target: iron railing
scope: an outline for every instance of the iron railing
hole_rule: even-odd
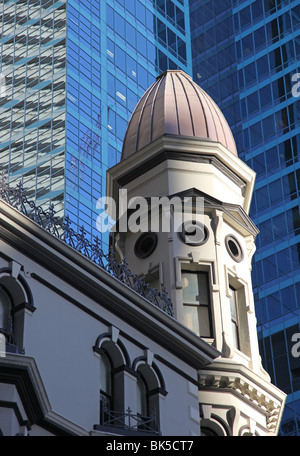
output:
[[[107,254],[104,253],[101,247],[99,238],[96,236],[93,243],[86,238],[86,232],[83,225],[77,233],[71,226],[71,221],[68,215],[63,218],[57,217],[52,203],[46,211],[41,206],[37,206],[34,201],[28,199],[26,193],[21,184],[18,184],[15,188],[11,188],[7,182],[6,173],[3,171],[0,176],[0,198],[13,207],[32,220],[44,229],[95,263],[107,272],[169,315],[173,317],[173,306],[168,294],[165,286],[162,287],[162,291],[158,291],[136,274],[132,273],[125,258],[119,263],[113,250],[110,248]]]
[[[9,352],[18,353],[19,353],[17,341],[14,334],[13,327],[13,319],[14,318],[10,317],[9,322],[9,324],[7,328],[1,328],[0,326],[0,334],[2,334],[5,338],[5,351]],[[4,347],[0,347],[0,349],[2,348]]]
[[[101,409],[100,424],[104,426],[108,426],[114,428],[118,428],[125,429],[129,431],[140,432],[158,435],[160,434],[159,428],[157,423],[156,416],[154,410],[150,417],[144,416],[137,414],[133,414],[129,406],[126,412],[113,411],[104,405],[102,405]]]

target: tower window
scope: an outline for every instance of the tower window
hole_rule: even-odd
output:
[[[228,277],[228,290],[229,302],[228,311],[230,318],[230,323],[228,322],[231,326],[230,330],[231,334],[232,342],[233,347],[243,353],[247,356],[251,357],[251,350],[248,315],[247,294],[246,288],[247,284],[230,275]]]
[[[182,271],[182,282],[184,321],[185,325],[199,336],[209,338],[213,337],[211,318],[211,308],[209,288],[208,273],[206,272]]]
[[[240,349],[239,333],[238,316],[238,301],[237,290],[236,290],[232,287],[230,287],[231,293],[230,301],[231,321],[233,344],[235,348]]]

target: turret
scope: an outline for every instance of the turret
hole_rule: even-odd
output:
[[[116,211],[118,222],[111,236],[112,244],[121,259],[125,257],[131,269],[159,290],[162,286],[166,286],[174,307],[174,317],[208,343],[214,345],[223,355],[212,365],[199,374],[199,397],[204,433],[236,435],[246,433],[263,435],[277,433],[285,395],[270,383],[270,378],[262,367],[259,353],[251,276],[251,265],[258,230],[248,216],[255,179],[255,173],[238,156],[233,136],[224,116],[212,99],[184,72],[176,70],[163,73],[142,97],[132,115],[124,139],[121,162],[107,172],[107,194],[116,201]],[[246,395],[249,402],[247,412],[243,410]],[[272,414],[271,424],[267,421]]]

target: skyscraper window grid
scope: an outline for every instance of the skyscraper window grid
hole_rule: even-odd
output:
[[[35,200],[46,207],[52,202],[58,215],[69,215],[76,230],[83,226],[87,237],[102,236],[97,230],[96,220],[99,212],[96,208],[98,198],[104,195],[106,169],[119,161],[124,133],[132,111],[139,98],[161,72],[169,68],[181,68],[191,75],[191,51],[189,29],[188,1],[152,1],[142,2],[138,0],[122,1],[101,1],[81,2],[73,0],[66,1],[3,1],[3,31],[1,42],[3,47],[1,72],[8,76],[6,97],[1,97],[1,122],[13,133],[11,145],[3,137],[1,143],[1,163],[8,171],[9,181],[19,181]],[[17,134],[9,113],[11,109],[9,102],[13,101],[20,123],[26,115],[19,110],[19,99],[16,92],[10,92],[10,74],[7,68],[11,60],[9,42],[13,52],[20,51],[24,57],[25,44],[35,50],[36,60],[32,62],[36,69],[31,71],[31,80],[23,78],[24,103],[27,107],[28,83],[35,85],[35,102],[42,101],[45,90],[38,82],[36,75],[42,68],[45,39],[37,40],[36,36],[42,20],[43,27],[48,27],[47,72],[44,77],[56,80],[47,99],[47,122],[42,132],[40,123],[32,124],[30,130],[30,144],[23,128]],[[43,162],[37,152],[36,142],[42,144]],[[59,65],[63,84],[59,85],[57,65]],[[64,23],[60,16],[53,21],[53,14],[64,13]],[[102,241],[105,248],[108,244],[108,237],[104,236]],[[16,41],[17,33],[22,33],[23,41]],[[48,28],[52,17],[54,32]],[[9,28],[12,19],[17,28]],[[22,68],[29,68],[24,59]],[[17,32],[22,23],[22,32]]]
[[[1,136],[0,154],[1,166],[7,169],[11,181],[20,182],[27,190],[29,196],[40,201],[51,199],[59,213],[62,208],[61,204],[63,187],[61,181],[64,170],[65,88],[65,49],[66,27],[66,11],[64,2],[38,2],[28,1],[12,2],[2,1],[1,46],[1,72],[5,78],[5,94],[0,98]]]

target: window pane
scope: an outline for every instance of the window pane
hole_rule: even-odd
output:
[[[203,305],[209,305],[209,299],[208,280],[208,275],[205,273],[200,273],[199,275],[198,273],[199,288],[199,292],[200,304]]]
[[[238,328],[237,313],[237,309],[238,301],[237,292],[234,288],[230,287],[231,292],[232,296],[230,298],[231,321],[232,334],[233,342],[233,346],[238,349],[239,349],[239,341]]]
[[[236,325],[233,321],[231,324],[232,324],[232,330],[233,342],[233,346],[238,349],[239,349],[238,334],[238,330]]]
[[[183,302],[186,304],[194,304],[199,305],[199,288],[197,274],[191,273],[182,273],[183,296]]]
[[[148,415],[147,410],[147,391],[146,386],[144,382],[140,377],[137,382],[137,414],[144,416]]]
[[[200,335],[199,328],[198,311],[198,307],[196,306],[186,306],[185,304],[184,309],[184,323],[187,327],[198,335]]]
[[[0,289],[0,328],[8,330],[9,328],[10,306],[9,300],[6,294]]]
[[[202,272],[194,273],[182,272],[183,297],[183,301],[185,304],[204,305],[209,305],[209,301],[208,282],[207,273],[200,273]]]
[[[199,318],[200,332],[200,336],[203,337],[212,337],[211,329],[210,328],[209,309],[210,308],[202,306],[200,307],[199,308]]]
[[[191,272],[183,271],[182,274],[184,318],[184,324],[194,332],[202,337],[212,337],[212,334],[210,322],[210,300],[208,284],[208,274],[205,272]]]
[[[111,371],[109,363],[107,359],[103,356],[101,356],[100,365],[100,390],[108,395],[111,395]]]
[[[231,316],[232,320],[236,322],[236,311],[235,294],[235,290],[231,290],[232,296],[230,298],[230,302]]]
[[[184,305],[184,324],[190,329],[198,335],[202,337],[212,337],[209,314],[209,308],[206,306],[190,306]]]

